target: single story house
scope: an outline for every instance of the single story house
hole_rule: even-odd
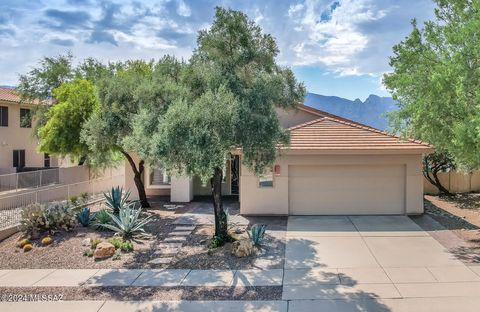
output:
[[[404,140],[370,127],[303,105],[294,110],[276,110],[282,126],[289,129],[291,137],[291,145],[279,149],[279,156],[273,167],[261,177],[256,176],[241,164],[241,153],[232,156],[226,163],[223,195],[239,195],[240,213],[246,215],[334,215],[351,214],[355,215],[376,214],[418,214],[423,212],[423,190],[422,155],[434,151],[430,145],[414,140]],[[210,195],[210,187],[202,185],[198,178],[176,177],[169,178],[161,168],[147,168],[144,177],[147,195],[170,195],[172,202],[187,202],[192,200],[194,195]],[[134,192],[133,174],[127,165],[125,185]]]

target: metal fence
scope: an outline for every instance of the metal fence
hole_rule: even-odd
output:
[[[0,192],[7,191],[18,191],[24,189],[41,187],[55,184],[59,184],[59,168],[52,168],[54,169],[49,169],[33,171],[0,175]]]
[[[33,203],[45,203],[57,201],[67,200],[75,196],[88,195],[88,199],[93,199],[110,190],[112,186],[124,186],[124,175],[116,175],[118,176],[113,176],[102,178],[76,183],[49,187],[37,190],[4,197],[0,198],[0,229],[15,225],[20,222],[20,214],[21,208]]]

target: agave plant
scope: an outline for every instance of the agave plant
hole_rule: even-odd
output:
[[[146,233],[143,227],[150,222],[150,217],[144,218],[140,218],[141,208],[135,209],[135,203],[130,203],[129,205],[121,207],[118,215],[113,214],[108,212],[112,220],[112,224],[102,224],[103,227],[111,230],[115,232],[119,235],[126,239],[133,238],[131,237],[146,235]]]
[[[92,216],[90,212],[90,208],[86,207],[85,207],[76,215],[77,221],[84,227],[89,227],[92,222],[94,218],[94,216]]]
[[[108,194],[104,193],[104,196],[106,200],[106,206],[113,210],[114,215],[119,213],[121,208],[126,204],[129,198],[130,194],[130,190],[129,190],[124,193],[123,190],[123,186],[122,188],[118,186],[116,188],[112,187],[111,192]]]
[[[250,231],[247,232],[254,245],[258,246],[261,245],[262,241],[263,241],[265,232],[267,225],[263,224],[255,224],[251,227]]]

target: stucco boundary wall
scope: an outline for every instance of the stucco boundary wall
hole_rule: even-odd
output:
[[[452,193],[461,193],[476,192],[480,192],[480,171],[473,171],[472,173],[468,173],[453,171],[448,172],[442,172],[438,174],[438,176],[443,186],[448,189]],[[435,195],[439,193],[437,188],[424,178],[424,194]]]

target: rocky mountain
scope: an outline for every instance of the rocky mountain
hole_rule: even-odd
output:
[[[388,126],[388,122],[385,113],[396,110],[397,108],[397,103],[390,97],[381,97],[372,94],[363,102],[359,99],[352,101],[344,98],[333,96],[327,96],[311,93],[307,93],[304,103],[309,106],[321,110],[371,126],[375,128],[383,130]]]

